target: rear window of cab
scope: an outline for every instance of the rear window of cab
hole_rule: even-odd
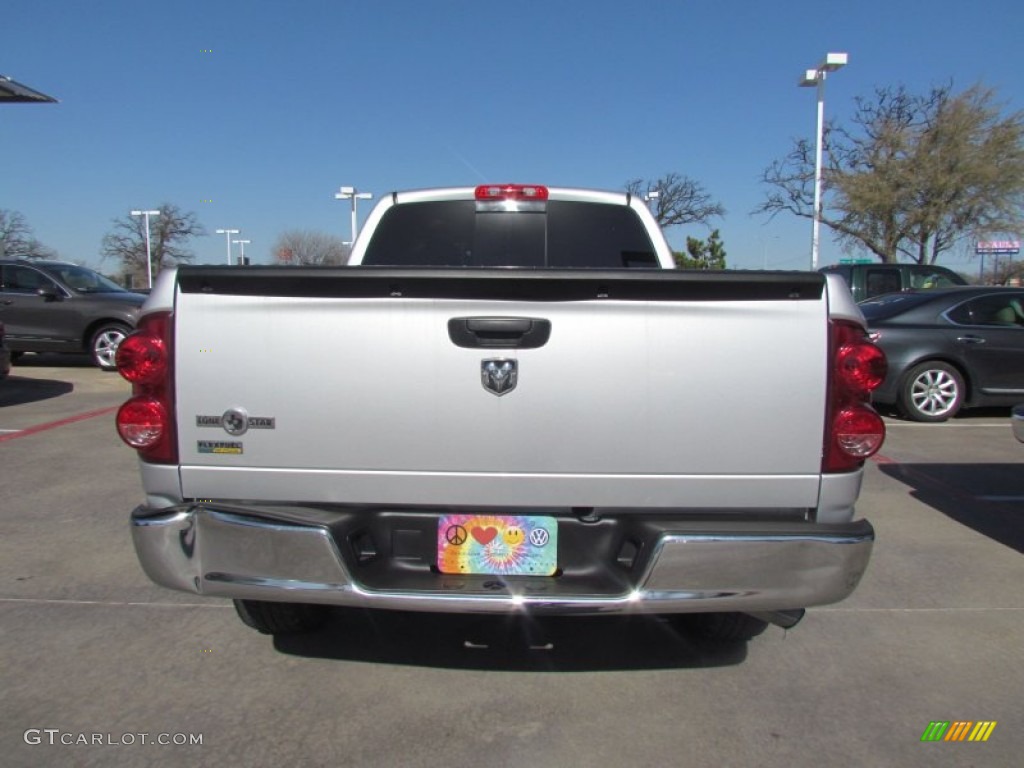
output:
[[[501,210],[480,206],[473,199],[399,204],[389,209],[378,224],[362,261],[363,265],[423,267],[506,267],[607,268],[658,267],[655,249],[640,218],[628,206],[589,202],[553,201],[525,206],[520,210]]]

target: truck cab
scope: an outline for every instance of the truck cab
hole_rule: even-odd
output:
[[[880,295],[911,290],[921,290],[954,286],[967,284],[966,280],[959,274],[947,268],[933,265],[907,264],[841,264],[828,266],[818,270],[823,273],[840,275],[849,287],[855,301],[859,302]]]

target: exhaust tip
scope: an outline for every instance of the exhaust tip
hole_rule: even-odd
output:
[[[782,628],[787,629],[794,627],[802,620],[805,614],[805,609],[790,610],[759,612],[746,612],[750,615],[756,618]]]

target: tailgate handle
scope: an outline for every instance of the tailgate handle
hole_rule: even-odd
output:
[[[511,348],[528,349],[541,347],[548,342],[551,330],[551,322],[545,319],[522,317],[461,317],[448,320],[448,331],[450,339],[455,345],[465,348]]]

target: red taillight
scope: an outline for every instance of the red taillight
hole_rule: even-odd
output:
[[[831,325],[831,343],[828,410],[823,462],[823,472],[842,472],[855,470],[865,460],[880,449],[885,437],[884,422],[870,405],[870,393],[884,382],[887,366],[884,352],[870,341],[861,327],[853,322],[837,321]]]
[[[167,413],[160,401],[152,397],[136,396],[122,405],[118,411],[116,418],[117,428],[120,436],[129,446],[141,450],[150,449],[159,443],[166,433],[168,424]]]
[[[499,184],[497,185],[478,185],[475,190],[475,198],[480,201],[502,201],[506,200],[523,201],[546,201],[548,197],[548,187],[537,185],[507,184]]]
[[[118,434],[128,445],[138,450],[142,459],[150,463],[175,464],[178,459],[174,421],[174,412],[171,335],[173,326],[170,312],[156,312],[141,319],[135,332],[122,341],[118,349],[116,360],[120,374],[133,384],[133,397],[119,409],[116,419]]]
[[[884,422],[874,410],[863,406],[844,409],[837,415],[833,423],[834,437],[841,451],[852,457],[862,459],[872,456],[880,448],[885,436]]]
[[[119,373],[127,380],[135,384],[156,384],[165,378],[167,370],[167,350],[163,338],[146,333],[138,332],[130,335],[121,342],[116,352],[116,363]]]
[[[885,378],[887,370],[887,362],[883,351],[873,344],[863,340],[862,341],[846,344],[840,347],[836,355],[836,371],[843,384],[852,392],[869,393],[881,385]]]

